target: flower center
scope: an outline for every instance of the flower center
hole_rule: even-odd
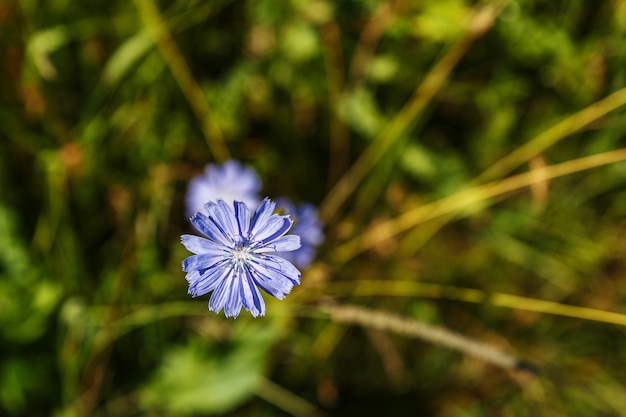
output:
[[[238,267],[242,267],[250,262],[253,258],[253,253],[248,245],[236,245],[233,249],[230,255],[230,259],[231,263]]]

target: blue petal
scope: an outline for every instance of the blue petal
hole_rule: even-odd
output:
[[[261,186],[261,182],[254,170],[249,167],[245,167],[235,160],[230,160],[221,165],[208,164],[204,172],[190,181],[186,197],[187,211],[190,218],[196,211],[204,211],[205,203],[209,201],[216,201],[222,197],[229,205],[235,200],[242,201],[251,207],[255,207],[260,202],[257,194]]]
[[[190,256],[184,259],[182,263],[182,267],[183,271],[188,272],[195,270],[201,271],[207,269],[211,268],[218,263],[227,261],[227,257],[221,255],[217,256],[210,254],[199,254]]]
[[[256,236],[259,232],[260,228],[264,227],[269,219],[272,215],[275,207],[275,203],[274,203],[266,197],[257,208],[252,218],[249,231],[250,236]]]
[[[209,309],[217,313],[218,313],[224,308],[226,317],[237,316],[242,305],[237,289],[236,282],[232,269],[231,269],[227,277],[223,279],[213,292],[209,301]],[[233,314],[235,311],[238,304],[239,309]],[[228,302],[228,311],[226,308]]]
[[[232,242],[220,227],[212,220],[208,217],[202,213],[198,212],[190,219],[194,227],[201,233],[211,240],[226,246],[232,245]],[[207,210],[213,205],[213,203],[206,204]]]
[[[181,235],[181,243],[191,252],[195,254],[201,254],[207,253],[215,255],[225,254],[226,250],[223,246],[216,243],[210,240],[200,237],[193,235]]]
[[[237,223],[234,212],[232,207],[224,201],[225,200],[220,199],[215,206],[212,214],[217,222],[225,231],[231,239],[231,240],[235,240],[239,235]]]
[[[265,315],[265,304],[263,299],[252,278],[248,272],[242,278],[240,290],[240,296],[243,302],[244,308],[250,312],[254,317]]]
[[[262,255],[260,258],[264,261],[258,264],[263,268],[265,268],[269,271],[272,271],[281,275],[292,281],[294,285],[298,285],[300,281],[301,275],[300,271],[291,263],[285,259],[281,257],[273,255]]]
[[[290,281],[286,280],[282,280],[280,281],[269,278],[260,273],[257,270],[253,275],[253,279],[257,286],[267,293],[280,300],[284,299],[286,295],[290,292],[293,287],[293,285]]]
[[[189,284],[191,284],[197,282],[197,281],[202,279],[202,275],[199,271],[195,270],[191,271],[186,274],[185,278]],[[191,291],[188,292],[191,294]]]
[[[295,251],[285,252],[277,252],[273,255],[279,256],[285,259],[290,262],[294,265],[299,268],[305,268],[309,266],[313,260],[315,256],[315,249],[312,245],[308,244],[303,244],[301,248]]]
[[[259,228],[258,232],[254,237],[255,240],[260,241],[264,244],[270,243],[274,240],[287,233],[291,227],[293,223],[288,216],[282,216],[274,215],[268,219],[264,226],[260,227]]]
[[[266,255],[262,255],[259,259],[250,264],[250,273],[259,287],[276,298],[283,299],[291,290],[294,285],[298,285],[300,280],[300,272],[290,263],[286,260],[276,256]]]
[[[209,309],[214,312],[217,313],[221,312],[226,302],[226,290],[228,286],[228,283],[231,279],[230,275],[229,277],[221,281],[214,290],[209,300]]]
[[[201,274],[197,271],[193,271],[187,274],[186,280],[190,283],[188,292],[194,297],[200,296],[212,291],[227,277],[230,272],[230,268],[226,265],[224,266],[208,270]]]
[[[238,234],[242,237],[247,237],[249,229],[250,221],[250,212],[248,208],[245,203],[237,201],[234,202],[235,216],[237,220],[238,230]]]
[[[323,241],[324,237],[321,224],[317,216],[317,212],[314,206],[304,203],[299,206],[296,213],[297,219],[291,232],[300,236],[304,242],[315,246],[320,244]]]
[[[240,312],[243,305],[243,301],[241,297],[240,290],[242,286],[241,277],[241,271],[235,271],[235,273],[231,276],[228,289],[228,294],[224,308],[224,310],[226,317],[232,317],[236,318]]]
[[[210,223],[212,223],[218,232],[215,233],[223,237],[223,241],[225,245],[230,245],[237,242],[234,229],[232,223],[232,217],[229,213],[230,207],[222,200],[218,200],[218,203],[207,203],[204,210],[207,212]]]
[[[255,253],[276,252],[284,252],[293,251],[298,249],[302,246],[300,237],[296,235],[287,235],[281,237],[262,247],[255,248]]]

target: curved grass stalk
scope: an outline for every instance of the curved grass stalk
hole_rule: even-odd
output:
[[[265,377],[260,377],[254,391],[255,395],[272,404],[286,412],[290,415],[297,417],[320,417],[325,415],[315,406],[303,398],[284,388]]]
[[[626,160],[626,148],[616,150],[585,157],[558,164],[542,167],[512,177],[482,185],[468,188],[457,193],[428,204],[420,206],[397,217],[373,227],[368,231],[338,247],[334,252],[336,260],[343,262],[364,251],[384,241],[427,221],[448,215],[453,214],[457,217],[462,215],[461,211],[473,205],[480,204],[487,206],[494,197],[522,189],[534,184],[555,178]]]
[[[524,144],[499,160],[477,177],[474,181],[477,183],[496,179],[505,176],[515,169],[527,162],[547,149],[566,137],[575,133],[614,110],[626,104],[626,88],[622,88],[608,96],[573,114],[561,121],[555,124]]]
[[[363,308],[351,305],[337,305],[335,306],[320,306],[320,310],[330,315],[332,321],[359,325],[365,327],[394,332],[407,337],[414,337],[442,346],[457,350],[465,354],[476,357],[497,366],[510,371],[523,369],[529,370],[530,366],[513,355],[493,346],[467,337],[444,327],[425,323],[414,319],[402,317],[391,313]]]
[[[409,281],[389,281],[364,280],[355,282],[344,282],[328,284],[325,291],[328,295],[343,296],[390,296],[430,298],[465,302],[477,304],[485,303],[493,306],[512,309],[530,311],[543,314],[547,314],[617,325],[626,326],[626,314],[585,307],[564,304],[556,302],[498,292],[488,292],[480,290],[447,285]]]
[[[489,29],[505,2],[499,2],[497,6],[489,5],[474,13],[465,32],[448,50],[445,54],[430,71],[405,105],[379,134],[332,189],[320,206],[320,218],[325,224],[330,221],[364,178],[416,120],[432,99],[445,83],[456,64],[476,39]]]
[[[575,133],[613,111],[626,104],[626,88],[623,88],[564,119],[552,126],[499,160],[469,183],[476,184],[506,176],[512,171],[525,163],[530,162],[541,153],[561,140]],[[420,248],[423,243],[456,217],[457,213],[451,213],[440,217],[432,225],[428,237],[423,238]],[[531,185],[545,184],[545,182],[539,182]]]

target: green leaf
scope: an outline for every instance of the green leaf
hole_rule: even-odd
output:
[[[384,117],[381,113],[375,98],[370,90],[362,88],[358,88],[347,96],[345,98],[341,104],[340,111],[340,115],[344,121],[350,125],[354,129],[366,137],[371,138],[375,136],[380,130],[385,122]]]
[[[423,12],[417,16],[414,22],[415,25],[413,31],[418,36],[434,41],[451,41],[458,37],[462,32],[464,28],[464,22],[468,15],[468,11],[463,1],[455,0],[449,0],[447,1],[435,2],[428,4]]]
[[[183,346],[176,347],[167,354],[155,377],[141,393],[141,402],[144,407],[151,410],[159,409],[169,413],[191,414],[196,413],[223,413],[246,401],[252,394],[265,367],[267,353],[276,337],[276,327],[262,322],[242,322],[243,326],[242,332],[235,336],[232,346],[225,351],[218,351],[215,347],[199,341],[195,341]]]
[[[281,43],[282,49],[285,54],[291,61],[298,62],[307,61],[319,53],[319,42],[317,34],[310,26],[303,24],[290,24],[283,32],[281,38]]]
[[[126,73],[142,58],[153,48],[153,42],[152,38],[147,30],[143,30],[121,44],[116,50],[108,61],[104,69],[102,77],[103,82],[109,86],[114,86],[119,83]]]

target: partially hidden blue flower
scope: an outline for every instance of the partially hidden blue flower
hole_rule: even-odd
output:
[[[206,166],[204,173],[192,179],[189,185],[186,196],[186,212],[190,218],[194,213],[204,210],[205,204],[209,201],[216,202],[219,198],[231,205],[235,200],[240,201],[251,207],[256,207],[259,203],[260,199],[258,194],[261,188],[261,181],[253,168],[242,166],[237,160],[229,160],[221,165],[210,164]]]
[[[213,291],[209,301],[209,309],[217,313],[223,309],[227,317],[237,317],[242,306],[255,317],[265,314],[265,304],[258,288],[279,299],[283,299],[300,280],[300,271],[291,263],[281,256],[277,256],[276,252],[286,253],[300,248],[300,238],[295,235],[287,234],[293,223],[289,216],[274,214],[275,203],[266,198],[261,203],[251,217],[249,208],[242,202],[236,201],[231,205],[221,199],[206,204],[204,210],[193,215],[190,222],[205,238],[192,235],[181,235],[181,242],[190,251],[195,254],[186,258],[182,264],[189,286],[189,292],[194,298]]]
[[[302,203],[295,205],[286,199],[279,199],[277,203],[282,212],[289,213],[295,222],[291,232],[301,237],[301,247],[295,251],[287,252],[282,252],[278,254],[291,262],[299,268],[304,268],[308,267],[315,257],[317,246],[322,243],[324,237],[321,224],[316,207],[308,203]]]

